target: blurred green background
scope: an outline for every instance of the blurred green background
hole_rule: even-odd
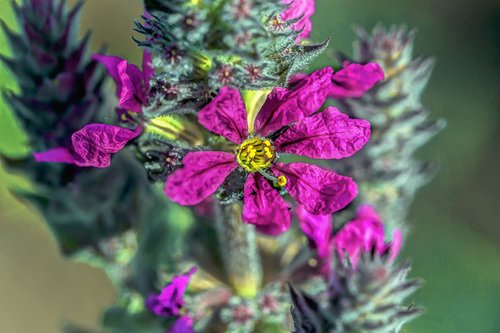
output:
[[[413,276],[423,277],[427,282],[414,298],[416,303],[427,307],[427,313],[404,330],[409,333],[451,332],[500,333],[500,200],[500,54],[500,1],[494,0],[317,0],[317,12],[314,18],[313,40],[320,41],[332,36],[332,46],[350,54],[354,34],[351,28],[354,22],[370,29],[378,22],[388,25],[404,23],[419,30],[415,54],[432,55],[437,58],[437,66],[423,99],[435,118],[445,117],[449,126],[419,153],[421,158],[437,160],[442,169],[432,183],[420,191],[411,211],[410,218],[413,229],[402,256],[412,258],[414,265]],[[103,273],[86,265],[70,262],[61,257],[50,234],[36,211],[11,197],[7,188],[29,187],[25,180],[0,169],[0,333],[58,333],[63,324],[71,321],[90,327],[97,325],[100,311],[114,300],[115,292]],[[109,52],[137,61],[141,55],[130,37],[134,19],[142,13],[141,0],[87,0],[82,21],[84,26],[94,30],[93,47],[97,48],[103,43],[109,44]],[[5,105],[0,99],[0,151],[12,157],[27,153],[25,138]],[[0,0],[0,18],[12,26],[14,22],[8,0]],[[12,78],[0,64],[0,89],[15,89]],[[320,57],[312,67],[326,66],[332,62],[332,56],[328,53]],[[0,33],[0,54],[8,53],[4,38]]]

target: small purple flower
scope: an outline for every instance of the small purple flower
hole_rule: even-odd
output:
[[[149,83],[154,73],[151,63],[151,55],[147,52],[143,52],[142,72],[136,65],[128,63],[128,61],[117,56],[112,56],[97,54],[93,55],[92,59],[99,62],[104,65],[108,74],[112,77],[116,84],[116,93],[119,100],[118,106],[126,110],[134,112],[142,112],[142,106],[146,105],[149,93]]]
[[[185,315],[176,320],[175,322],[166,333],[195,333],[192,326],[193,325],[193,321],[189,316]]]
[[[177,170],[166,181],[165,192],[168,197],[183,205],[196,205],[215,192],[224,181],[236,168],[241,167],[248,175],[244,188],[243,213],[243,222],[257,225],[260,231],[271,234],[278,234],[287,230],[290,224],[290,216],[288,205],[277,190],[283,188],[310,213],[327,215],[344,207],[357,195],[357,187],[352,179],[314,165],[300,162],[285,164],[277,162],[278,152],[322,159],[338,159],[350,156],[360,149],[368,142],[370,135],[370,125],[366,120],[352,119],[331,106],[321,113],[315,113],[325,102],[332,72],[331,67],[317,71],[291,89],[275,88],[270,94],[256,117],[253,130],[249,131],[244,103],[237,89],[225,87],[199,114],[199,121],[204,127],[236,144],[235,152],[201,151],[188,153],[183,160],[184,167]]]
[[[155,316],[165,317],[178,316],[182,307],[184,307],[184,301],[183,297],[189,283],[191,275],[192,275],[197,271],[196,267],[192,267],[186,274],[179,275],[174,277],[171,282],[164,287],[159,294],[149,296],[146,301],[146,306]]]
[[[258,80],[262,77],[262,69],[252,64],[249,65],[245,67],[245,71],[250,82],[254,82]]]
[[[222,85],[226,85],[232,82],[234,78],[234,68],[229,65],[225,64],[221,64],[215,71],[215,74],[217,78],[218,83]]]
[[[390,260],[394,260],[398,254],[402,244],[402,236],[400,230],[394,230],[393,239],[391,243],[386,243],[383,224],[379,216],[373,207],[367,205],[363,205],[358,209],[356,219],[349,222],[337,233],[333,239],[333,245],[340,256],[344,256],[344,251],[348,256],[354,268],[356,266],[362,253],[371,251],[374,248],[377,254],[382,254],[388,251]]]
[[[89,167],[104,168],[110,165],[111,155],[119,151],[125,146],[127,142],[133,139],[139,135],[142,128],[138,126],[135,130],[132,130],[116,126],[104,124],[89,124],[73,134],[71,137],[72,146],[68,148],[64,147],[57,147],[44,152],[37,152],[32,154],[37,162],[50,162],[74,164],[81,167]]]
[[[356,218],[348,223],[337,233],[332,238],[332,219],[331,215],[313,215],[299,207],[297,214],[301,228],[316,249],[322,272],[329,272],[330,258],[334,248],[338,253],[342,258],[346,253],[355,268],[362,253],[371,251],[374,248],[377,254],[382,254],[388,251],[390,260],[394,260],[398,254],[402,244],[402,236],[400,231],[396,230],[393,235],[393,239],[391,243],[386,243],[383,224],[379,216],[371,206],[363,205],[358,209]]]
[[[282,3],[289,7],[283,11],[280,16],[284,21],[300,18],[297,22],[292,25],[292,29],[296,31],[301,31],[301,32],[297,39],[297,43],[304,39],[309,38],[312,30],[312,21],[311,19],[315,12],[315,4],[314,0],[281,0]]]

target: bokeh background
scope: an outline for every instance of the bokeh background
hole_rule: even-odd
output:
[[[414,298],[416,303],[427,307],[427,313],[404,329],[408,333],[460,333],[500,333],[500,148],[500,0],[317,0],[313,39],[317,41],[332,37],[331,47],[350,53],[354,34],[351,28],[354,22],[370,29],[378,22],[388,25],[403,23],[418,30],[415,53],[434,56],[437,60],[435,71],[423,98],[424,104],[432,111],[435,118],[446,118],[449,126],[418,153],[421,158],[439,161],[441,168],[434,181],[420,191],[411,209],[410,218],[413,229],[402,256],[412,258],[414,265],[413,276],[423,277],[427,282]],[[7,189],[30,187],[27,181],[0,168],[0,333],[58,333],[66,322],[73,322],[89,327],[96,327],[102,309],[112,303],[116,294],[106,276],[98,269],[66,260],[59,254],[53,239],[38,213],[32,208],[14,199]],[[87,0],[82,21],[84,27],[94,30],[93,45],[96,50],[103,42],[109,46],[109,51],[137,62],[141,54],[130,37],[134,19],[142,13],[141,0]],[[24,135],[12,117],[8,108],[0,98],[0,152],[12,156],[19,156],[28,153]],[[8,0],[0,0],[0,17],[12,27],[14,22]],[[0,89],[16,89],[9,73],[0,64]],[[314,68],[331,64],[331,51],[324,54],[313,64]],[[8,54],[4,37],[0,33],[0,53]]]

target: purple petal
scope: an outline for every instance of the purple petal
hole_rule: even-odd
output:
[[[326,100],[326,95],[331,87],[331,76],[333,71],[329,66],[313,73],[305,79],[300,81],[290,89],[279,88],[274,88],[268,97],[262,108],[257,115],[255,122],[255,131],[264,136],[283,127],[310,115],[319,110]]]
[[[351,64],[345,65],[343,69],[340,70],[332,75],[332,85],[328,94],[329,97],[336,98],[352,98],[361,97],[364,93],[370,89],[378,82],[384,79],[384,72],[380,65],[376,63],[369,63],[364,65],[360,64]]]
[[[48,150],[44,152],[36,152],[32,154],[37,162],[50,162],[63,163],[76,164],[76,160],[75,157],[69,149],[60,147],[59,148],[55,148]]]
[[[122,85],[122,89],[119,98],[119,106],[128,110],[135,112],[142,112],[142,105],[145,104],[145,92],[142,81],[143,81],[143,75],[139,68],[135,64],[130,64],[125,60],[117,64],[118,72]]]
[[[206,106],[198,113],[199,122],[207,129],[232,141],[239,144],[248,136],[248,126],[245,107],[244,103],[238,90],[233,88],[226,87],[222,87],[218,95]]]
[[[361,233],[363,237],[363,249],[366,251],[371,251],[372,246],[374,246],[378,254],[389,252],[389,259],[394,262],[402,246],[403,238],[401,231],[398,229],[394,230],[392,240],[390,243],[384,242],[385,236],[382,219],[373,207],[368,205],[361,205],[357,211],[356,218],[353,222],[358,224],[356,225],[363,230]]]
[[[369,252],[374,247],[377,253],[381,254],[386,251],[387,247],[384,241],[385,239],[383,224],[375,210],[369,206],[362,206],[358,209],[356,218],[345,225],[334,237],[334,245],[340,255],[343,256],[345,251],[348,255],[353,267],[356,267],[360,257],[363,252]]]
[[[143,15],[144,18],[150,20],[148,19],[153,19],[153,16],[146,10],[144,10]]]
[[[287,164],[277,163],[273,168],[273,173],[277,176],[282,175],[287,178],[287,183],[285,187],[289,194],[309,212],[316,215],[327,215],[343,208],[351,202],[357,196],[357,186],[352,179],[321,168],[315,165],[304,163],[296,162]]]
[[[119,151],[125,146],[127,142],[136,137],[140,134],[142,128],[138,127],[134,130],[127,129],[122,127],[104,124],[89,124],[73,134],[71,138],[73,147],[73,151],[76,158],[75,163],[79,166],[87,166],[101,168],[109,166],[111,155]]]
[[[305,210],[303,206],[299,205],[297,208],[297,215],[301,229],[312,243],[317,250],[318,258],[321,259],[325,259],[329,257],[331,250],[331,242],[332,224],[333,222],[332,215],[314,215]]]
[[[290,6],[282,12],[280,16],[283,20],[289,20],[301,17],[297,22],[293,24],[291,28],[296,31],[302,31],[297,39],[297,44],[302,39],[309,38],[311,33],[312,27],[312,22],[311,18],[315,12],[315,5],[314,0],[282,0],[281,2],[285,4]]]
[[[129,64],[127,60],[121,58],[116,56],[111,56],[96,54],[93,55],[92,59],[101,63],[105,66],[107,72],[112,77],[116,84],[117,89],[116,92],[119,99],[119,106],[134,112],[142,112],[142,107],[146,102],[146,97],[147,87],[152,74],[152,69],[149,65],[151,61],[150,55],[145,51],[143,61],[143,66],[145,66],[145,73],[143,74],[139,68],[133,64]]]
[[[192,326],[193,325],[193,321],[189,316],[185,315],[176,320],[176,321],[167,332],[168,333],[195,333]]]
[[[305,156],[313,158],[332,159],[338,159],[350,156],[359,150],[369,141],[370,135],[370,125],[368,121],[361,119],[353,119],[342,113],[333,107],[329,107],[325,111],[300,120],[289,128],[276,140],[275,145],[277,151]]]
[[[289,81],[289,85],[292,86],[296,85],[297,84],[301,81],[308,78],[309,76],[309,74],[301,72],[294,74],[290,77]]]
[[[121,57],[115,56],[111,56],[98,54],[94,54],[92,57],[93,60],[103,64],[107,72],[112,78],[116,84],[116,91],[117,97],[120,97],[122,88],[122,84],[120,76],[118,72],[118,64],[125,60]]]
[[[186,155],[183,160],[183,167],[177,170],[168,177],[164,191],[167,196],[172,200],[182,205],[195,205],[200,203],[209,196],[214,193],[232,171],[238,166],[234,155],[229,153],[210,151],[201,151],[197,152],[191,152]]]
[[[149,295],[146,301],[146,306],[154,315],[162,317],[169,317],[179,315],[182,307],[184,307],[184,301],[183,297],[189,283],[191,275],[195,273],[197,269],[196,267],[192,267],[186,274],[179,275],[174,277],[171,282],[164,287],[159,294]]]
[[[400,250],[401,250],[403,241],[403,237],[401,232],[399,229],[395,229],[393,233],[393,237],[391,243],[385,245],[389,247],[389,258],[391,262],[393,262],[399,254]]]
[[[243,222],[251,224],[255,224],[260,232],[273,235],[277,235],[286,231],[290,227],[291,219],[288,205],[279,193],[277,189],[273,188],[265,178],[259,174],[249,174],[244,187],[244,202],[242,216]]]

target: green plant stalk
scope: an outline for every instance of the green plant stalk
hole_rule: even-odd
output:
[[[257,250],[255,226],[243,223],[241,216],[241,205],[238,203],[223,205],[215,203],[217,211],[216,227],[220,245],[221,256],[223,261],[226,277],[229,283],[236,295],[246,298],[253,298],[258,292],[262,283],[262,273],[260,257]]]

